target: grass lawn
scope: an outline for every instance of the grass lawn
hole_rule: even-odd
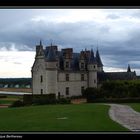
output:
[[[132,107],[135,111],[140,112],[140,103],[128,103],[130,104],[126,104]]]
[[[22,100],[23,98],[23,96],[13,95],[7,95],[7,97],[5,98],[0,98],[0,105],[3,104],[11,104],[15,101],[18,100]]]
[[[71,105],[51,105],[33,106],[29,107],[9,108],[1,108],[0,111],[0,131],[130,131],[110,119],[108,114],[109,106],[108,106],[101,104],[77,104],[79,105],[73,104],[69,104]]]

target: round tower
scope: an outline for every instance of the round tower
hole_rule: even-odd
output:
[[[45,84],[45,80],[44,76],[45,78],[45,72],[44,74],[45,68],[45,56],[42,43],[40,40],[40,44],[36,46],[36,54],[34,63],[32,67],[31,74],[32,72],[32,93],[35,94],[42,94],[46,93],[42,91],[46,91],[44,90]]]
[[[51,45],[49,49],[48,56],[47,54],[46,67],[46,93],[49,94],[51,93],[56,94],[56,97],[58,93],[57,89],[58,91],[57,80],[57,64],[56,53],[52,45]]]
[[[93,50],[91,50],[90,55],[89,62],[87,67],[88,71],[88,87],[97,87],[97,69],[98,71],[97,65],[96,58],[95,60]]]

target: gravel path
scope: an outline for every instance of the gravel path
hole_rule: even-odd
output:
[[[130,107],[126,105],[112,104],[106,104],[108,105],[112,106],[111,107],[109,111],[109,115],[111,119],[117,122],[127,128],[132,131],[139,131],[140,133],[140,113],[135,111]]]

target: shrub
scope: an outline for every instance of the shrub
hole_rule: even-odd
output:
[[[102,96],[102,92],[99,92],[101,91],[97,88],[87,88],[85,91],[84,89],[83,98],[84,96],[87,100],[87,102],[91,102],[93,100],[98,98],[102,98],[103,94]]]
[[[23,100],[26,105],[30,105],[35,104],[39,105],[50,104],[56,104],[57,100],[56,102],[56,95],[54,94],[46,94],[44,95],[24,95]]]
[[[24,93],[23,100],[24,104],[27,105],[31,105],[33,100],[33,95],[25,95]]]
[[[21,100],[18,100],[14,102],[13,103],[10,107],[21,107],[25,105]]]
[[[0,95],[0,98],[7,98],[7,96],[5,95]]]
[[[94,103],[139,103],[140,102],[140,98],[101,98],[99,99],[95,99],[90,102]]]
[[[81,95],[77,96],[72,96],[69,98],[74,99],[80,99],[84,97]]]
[[[72,101],[68,98],[59,98],[61,99],[57,100],[57,103],[60,104],[70,104],[71,102]]]
[[[32,100],[32,104],[42,105],[49,104],[56,104],[57,103],[56,99],[56,95],[54,94],[46,94],[44,95],[33,95]]]

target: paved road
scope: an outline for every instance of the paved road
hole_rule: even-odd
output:
[[[127,128],[132,131],[139,131],[140,133],[140,113],[135,111],[130,107],[126,105],[112,104],[106,104],[108,105],[112,106],[111,107],[109,111],[109,115],[111,119],[117,122]]]

